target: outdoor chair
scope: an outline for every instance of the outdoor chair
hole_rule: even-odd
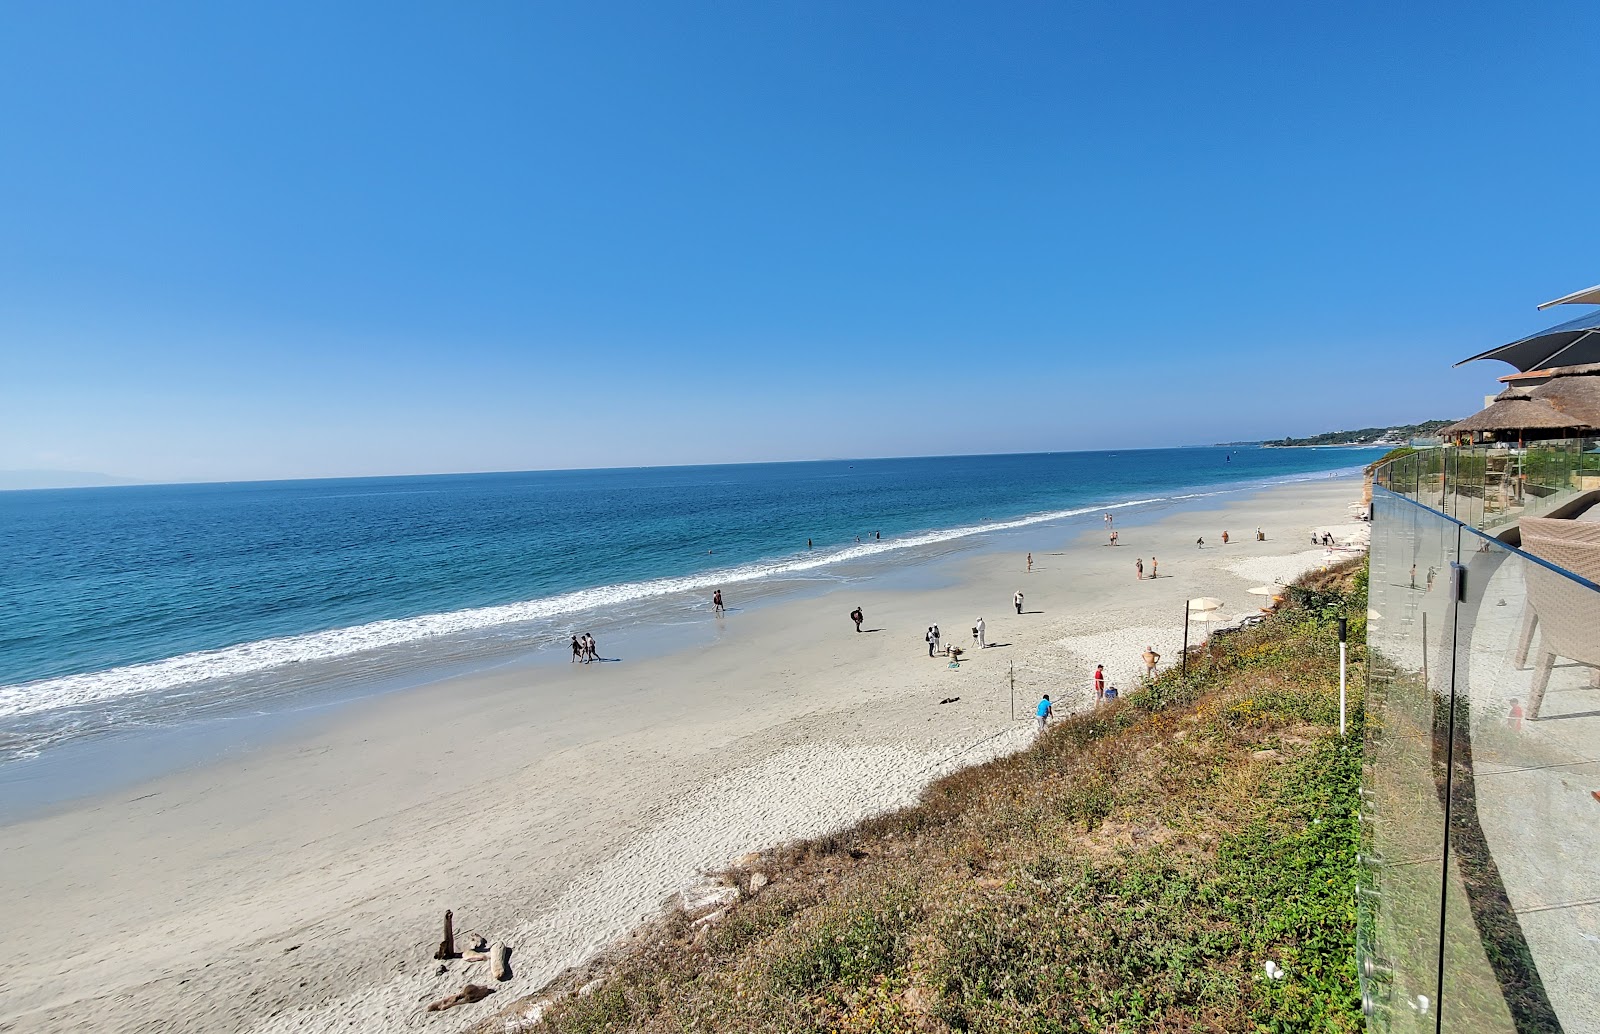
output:
[[[1600,685],[1600,594],[1544,566],[1528,564],[1525,571],[1526,604],[1514,659],[1517,668],[1525,668],[1536,631],[1539,637],[1539,648],[1525,713],[1529,719],[1537,718],[1557,658],[1565,658],[1591,668],[1590,685]],[[1545,518],[1523,518],[1520,523],[1523,551],[1592,582],[1600,582],[1600,524]]]

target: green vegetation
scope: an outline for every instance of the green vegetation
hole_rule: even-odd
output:
[[[1457,421],[1451,420],[1430,420],[1418,424],[1363,428],[1356,430],[1329,432],[1305,438],[1292,438],[1264,441],[1263,445],[1271,447],[1287,447],[1341,445],[1371,445],[1405,441],[1416,438],[1436,436],[1440,429]]]
[[[1364,683],[1366,603],[1364,562],[1303,580],[1284,608],[1259,627],[1218,636],[1191,654],[1187,681],[1172,669],[1118,702],[1055,724],[1028,749],[934,782],[916,806],[871,819],[846,832],[777,849],[725,875],[741,896],[713,922],[676,912],[635,938],[635,947],[564,976],[545,992],[556,996],[593,982],[586,994],[564,996],[534,1029],[561,1032],[633,1031],[1052,1032],[1355,1032],[1362,1029],[1354,964],[1356,815],[1361,743],[1359,696],[1353,689],[1350,739],[1338,739],[1336,615],[1350,619],[1353,688]],[[1268,959],[1284,969],[1281,980],[1266,975]],[[505,1030],[504,1017],[487,1020],[482,1030]]]

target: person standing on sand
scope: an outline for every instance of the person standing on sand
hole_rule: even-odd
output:
[[[1228,544],[1229,540],[1229,534],[1225,529],[1221,535],[1221,540],[1224,545]]]
[[[1136,580],[1143,580],[1144,576],[1144,566],[1142,558],[1136,558],[1135,566],[1136,570]]]
[[[938,642],[939,638],[936,626],[929,626],[928,630],[925,636],[928,646],[928,657],[934,657],[938,647]]]
[[[714,614],[719,617],[725,615],[725,607],[723,601],[721,590],[717,588],[714,592],[712,600],[714,609]]]
[[[1097,664],[1093,677],[1096,702],[1102,701],[1105,696],[1105,676],[1103,670],[1103,665]]]
[[[1150,562],[1150,578],[1153,580],[1158,577],[1157,571],[1158,567],[1157,557],[1156,559],[1153,555]]]
[[[1142,657],[1145,667],[1145,674],[1147,678],[1153,677],[1160,655],[1153,650],[1153,646],[1147,646],[1147,649],[1143,652]]]
[[[1265,537],[1264,533],[1260,526],[1258,526],[1255,533],[1257,541],[1264,541]]]
[[[864,615],[861,608],[857,607],[851,611],[849,617],[854,623],[857,634],[862,631],[861,626],[864,620]]]
[[[1044,694],[1036,710],[1037,729],[1040,733],[1044,731],[1050,718],[1053,717],[1053,708],[1049,694]]]
[[[980,617],[973,628],[973,634],[979,648],[982,649],[987,648],[986,637],[986,625],[983,619]]]
[[[1014,595],[1013,600],[1017,615],[1021,615],[1024,601],[1024,596],[1021,591],[1017,591]]]
[[[937,623],[932,628],[934,646],[936,653],[944,648],[941,645],[942,634]]]
[[[1204,549],[1204,542],[1203,537],[1197,538],[1197,547]]]
[[[1033,560],[1031,552],[1027,553],[1026,568],[1027,573],[1031,573],[1033,565]]]

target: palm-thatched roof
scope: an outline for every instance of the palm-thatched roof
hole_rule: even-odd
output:
[[[1600,364],[1585,365],[1552,369],[1509,379],[1514,381],[1538,379],[1539,384],[1514,383],[1500,394],[1492,404],[1480,412],[1440,430],[1442,435],[1489,431],[1548,430],[1600,431]]]

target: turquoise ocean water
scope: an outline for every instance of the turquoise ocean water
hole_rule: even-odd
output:
[[[1012,528],[1118,508],[1150,507],[1246,484],[1299,479],[1369,462],[1379,450],[1181,449],[165,486],[0,493],[0,762],[30,757],[61,743],[238,708],[269,712],[308,692],[424,666],[520,650],[560,649],[574,629],[667,623],[700,616],[713,586],[744,602],[807,583],[848,581],[888,562],[938,555]]]

